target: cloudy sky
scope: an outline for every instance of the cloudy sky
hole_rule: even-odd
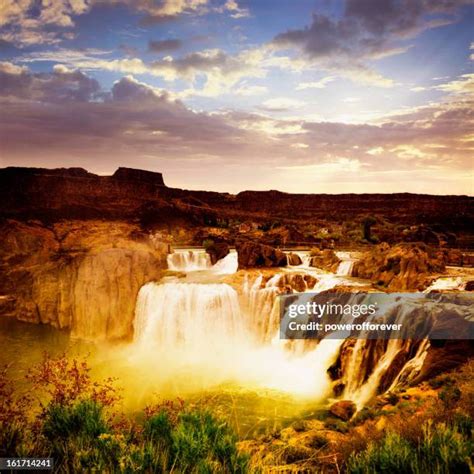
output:
[[[236,192],[248,189],[277,189],[289,192],[333,193],[352,192],[415,192],[437,194],[474,194],[474,0],[223,0],[2,0],[0,8],[0,166],[82,167],[100,174],[111,174],[119,165],[164,172],[165,183],[175,187]]]

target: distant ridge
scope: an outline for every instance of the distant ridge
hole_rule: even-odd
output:
[[[474,197],[399,193],[387,194],[317,194],[317,186],[314,194],[293,194],[276,191],[244,191],[236,195],[207,191],[196,191],[167,187],[164,183],[162,173],[122,167],[109,176],[99,176],[81,168],[61,168],[55,169],[8,167],[0,170],[0,218],[26,219],[37,219],[52,222],[63,219],[91,219],[138,220],[149,225],[166,225],[177,220],[190,226],[226,226],[230,222],[249,220],[273,225],[296,222],[306,225],[316,222],[333,222],[339,224],[344,221],[352,221],[357,228],[357,221],[368,215],[380,217],[380,222],[399,223],[406,227],[422,224],[436,227],[436,230],[468,233],[474,216]]]
[[[81,167],[61,168],[57,168],[21,167],[7,167],[0,170],[0,175],[4,176],[17,177],[40,176],[56,176],[63,177],[84,178],[99,179],[104,177],[90,172]],[[162,173],[124,167],[120,167],[110,176],[106,176],[117,180],[126,181],[138,181],[161,186],[165,186]]]

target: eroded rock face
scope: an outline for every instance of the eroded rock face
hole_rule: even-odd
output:
[[[474,356],[474,341],[470,340],[437,340],[430,342],[430,346],[419,375],[416,378],[413,383],[418,383],[427,380],[447,371],[454,369],[467,361]]]
[[[341,261],[337,256],[333,250],[327,249],[321,250],[317,248],[313,248],[311,252],[310,266],[318,268],[323,269],[330,272],[335,272],[338,266]]]
[[[136,296],[141,286],[147,282],[159,278],[164,267],[164,256],[142,241],[138,242],[129,236],[137,231],[131,225],[112,223],[77,222],[63,223],[47,228],[38,223],[23,223],[8,221],[0,229],[0,294],[14,303],[5,306],[2,313],[26,321],[52,325],[56,327],[70,329],[73,336],[94,340],[127,338],[131,336]]]
[[[240,242],[236,244],[236,248],[238,255],[238,260],[239,268],[266,267],[282,267],[287,265],[287,257],[285,252],[267,245],[246,241],[244,242]]]
[[[215,263],[229,254],[229,246],[228,244],[224,242],[219,242],[221,243],[214,243],[208,247],[207,246],[206,251],[209,255],[213,266]]]
[[[443,272],[445,268],[445,256],[422,244],[401,244],[391,247],[385,243],[379,245],[369,252],[359,261],[355,262],[352,274],[353,276],[372,280],[375,283],[391,291],[422,290],[428,286],[432,279],[431,275]]]

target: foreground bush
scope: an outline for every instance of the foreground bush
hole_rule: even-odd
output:
[[[209,412],[195,411],[184,411],[179,417],[176,424],[171,423],[168,413],[160,412],[148,420],[144,426],[145,451],[147,455],[142,467],[158,472],[168,472],[172,471],[208,473],[213,472],[222,472],[243,473],[247,471],[247,457],[238,453],[236,447],[237,438],[229,429],[226,424],[214,418]]]
[[[417,443],[412,443],[393,432],[389,432],[382,440],[370,444],[364,451],[352,455],[347,462],[347,471],[354,474],[374,474],[378,473],[421,474],[429,473],[436,474],[469,474],[472,470],[473,465],[472,460],[474,446],[471,433],[467,433],[455,424],[451,427],[444,424],[434,425],[428,422],[423,427],[422,436]]]
[[[116,405],[119,397],[111,379],[100,383],[92,381],[86,361],[68,360],[64,357],[53,359],[46,357],[42,364],[32,370],[28,377],[40,399],[35,402],[30,398],[16,397],[4,371],[0,373],[0,429],[1,455],[6,456],[54,457],[56,472],[92,472],[221,473],[247,473],[247,457],[238,453],[236,446],[237,438],[225,422],[221,421],[208,412],[197,409],[187,409],[182,401],[163,403],[146,409],[136,419],[120,417]]]

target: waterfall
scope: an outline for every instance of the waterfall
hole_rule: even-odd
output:
[[[347,261],[341,261],[337,269],[336,274],[342,276],[351,276],[352,274],[352,270],[354,263],[354,262],[350,260],[345,260]]]
[[[461,304],[457,305],[452,302],[426,298],[418,294],[405,295],[403,300],[387,296],[387,302],[379,306],[377,322],[390,322],[408,327],[417,320],[419,338],[415,339],[358,339],[354,341],[349,340],[342,349],[340,353],[343,390],[343,397],[353,400],[359,408],[366,404],[375,394],[394,388],[399,384],[412,381],[420,373],[431,342],[426,337],[433,323],[443,319],[443,315],[456,313],[461,320],[467,320],[471,317],[470,306]]]
[[[211,267],[211,261],[209,255],[203,250],[177,250],[167,256],[167,262],[169,270],[186,272],[193,271],[204,270]]]
[[[247,275],[245,276],[242,294],[244,311],[246,315],[246,320],[247,326],[255,339],[261,343],[267,343],[273,340],[278,334],[280,319],[278,300],[276,297],[278,294],[278,289],[275,284],[276,280],[280,275],[278,274],[266,283],[265,287],[261,287],[263,279],[261,275],[256,278],[253,283],[250,283]]]
[[[210,256],[205,251],[200,249],[201,250],[176,250],[167,256],[168,270],[187,272],[209,270],[216,274],[232,274],[236,272],[238,268],[238,262],[236,250],[231,251],[227,256],[217,261],[215,265],[211,264]]]
[[[463,290],[465,285],[465,281],[460,277],[440,277],[433,282],[425,291],[427,293],[434,290]]]
[[[238,268],[238,258],[237,253],[234,249],[225,257],[215,263],[212,268],[213,273],[220,274],[232,274],[237,272]]]
[[[139,293],[137,306],[134,333],[135,341],[139,343],[154,344],[158,345],[161,349],[172,350],[178,345],[192,350],[197,347],[200,351],[204,340],[208,345],[223,338],[231,342],[243,337],[242,321],[237,292],[227,284],[166,283],[161,285],[150,283],[142,287]]]
[[[341,341],[323,341],[315,350],[297,354],[285,349],[285,342],[274,337],[278,335],[279,312],[276,295],[278,289],[275,285],[276,279],[269,280],[266,287],[261,288],[262,276],[251,284],[247,281],[240,299],[237,292],[227,284],[170,283],[159,284],[149,283],[141,288],[138,297],[134,327],[134,344],[137,356],[144,357],[147,361],[155,360],[178,374],[184,365],[196,377],[207,377],[209,385],[231,380],[246,384],[281,390],[323,401],[330,392],[331,382],[326,371],[328,365],[336,359]]]
[[[376,394],[412,380],[419,374],[430,345],[429,341],[366,339],[281,340],[279,336],[280,312],[278,295],[296,288],[317,293],[329,290],[341,282],[341,277],[329,273],[283,271],[270,275],[264,272],[251,279],[246,272],[241,289],[236,290],[226,283],[194,283],[185,281],[147,284],[141,288],[138,296],[134,326],[134,347],[149,360],[166,363],[171,372],[178,373],[180,362],[193,374],[207,374],[209,385],[228,380],[301,394],[322,402],[330,399],[332,387],[338,385],[338,392],[342,398],[353,400],[360,409]],[[430,324],[430,316],[437,318],[439,302],[416,294],[406,295],[402,301],[388,296],[379,306],[377,320],[394,323],[404,323],[414,317],[427,315],[421,329]],[[208,276],[230,273],[236,270],[236,255],[234,251],[209,269]],[[181,266],[187,268],[198,266],[199,252],[178,252],[171,255],[172,265],[184,262]],[[349,302],[361,304],[368,295],[354,293],[349,296]],[[328,371],[337,379],[331,381]],[[458,311],[468,311],[467,306]]]
[[[355,343],[348,363],[344,370],[343,382],[344,386],[343,398],[347,398],[353,400],[359,408],[365,405],[377,392],[382,377],[390,367],[398,353],[406,345],[407,341],[396,339],[391,339],[387,341],[378,341],[358,339]],[[371,347],[379,359],[375,362],[375,366],[371,372],[367,371],[370,364],[368,358],[371,353]]]
[[[340,276],[350,276],[352,275],[352,271],[355,260],[351,256],[349,252],[336,252],[337,257],[342,260],[341,261],[337,269],[336,274]]]

